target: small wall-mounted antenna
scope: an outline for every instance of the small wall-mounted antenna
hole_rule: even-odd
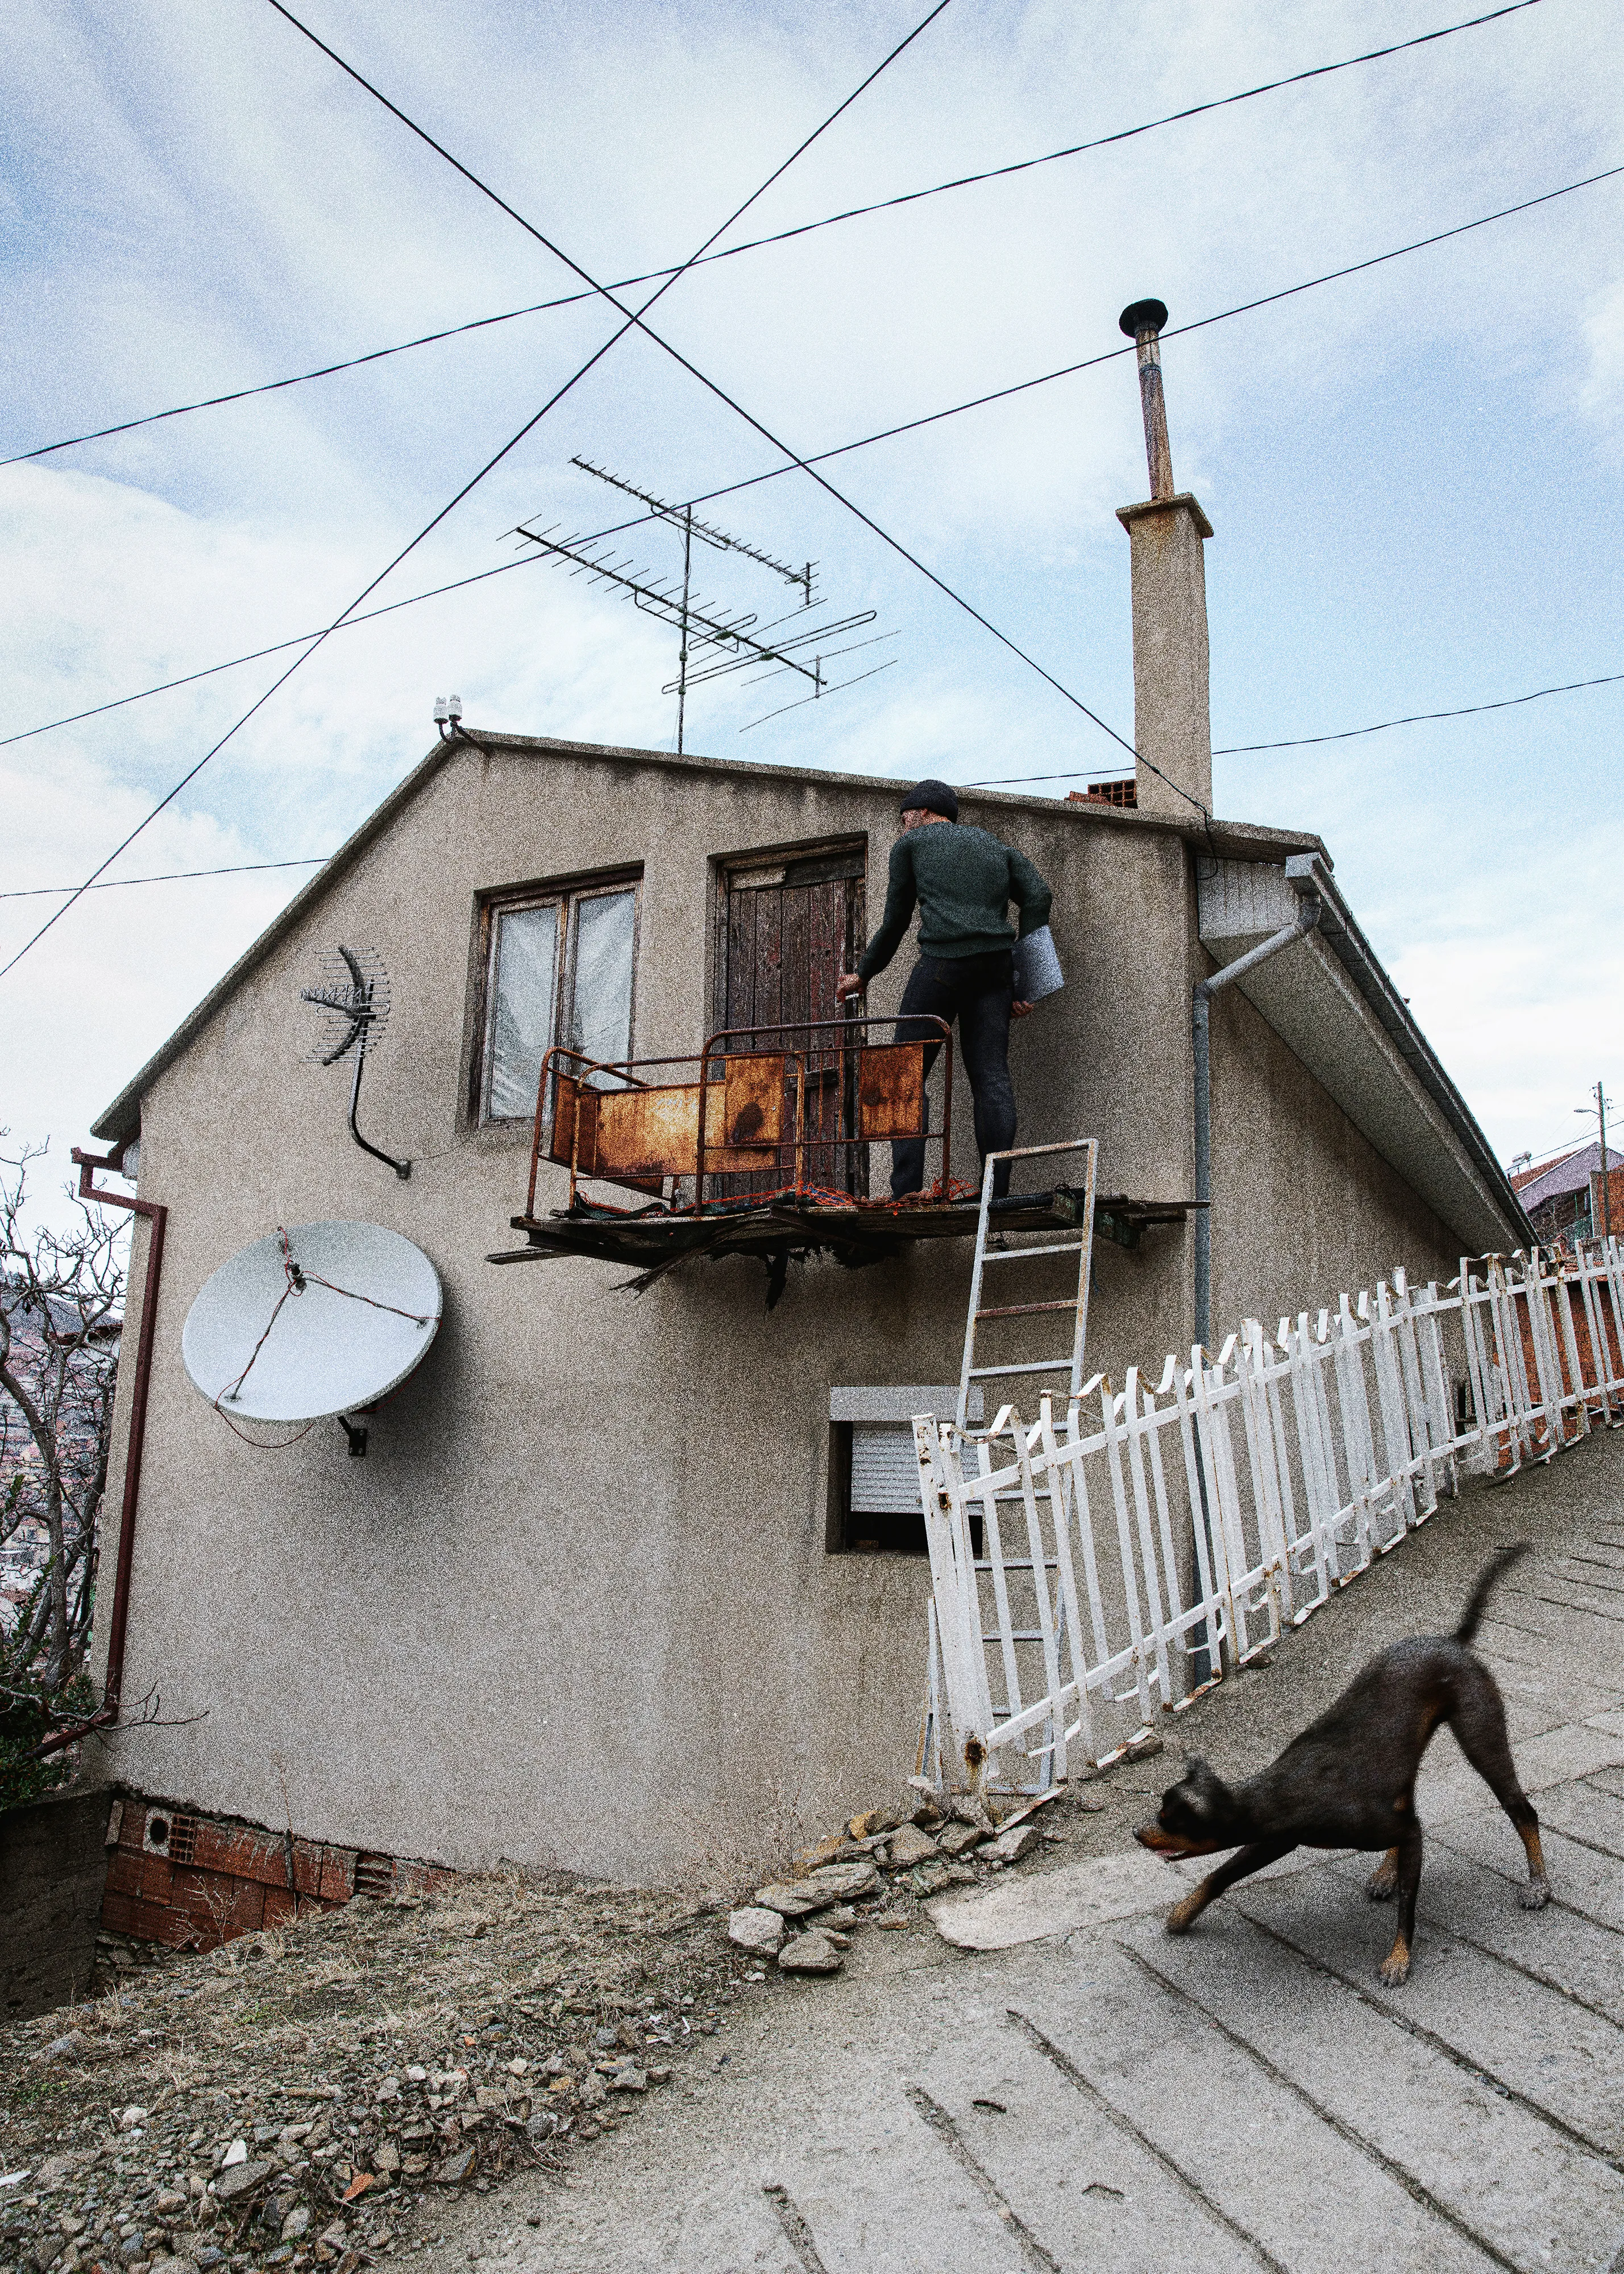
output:
[[[354,951],[342,945],[320,960],[318,983],[301,989],[301,999],[322,1013],[321,1028],[312,1054],[317,1063],[328,1066],[351,1052],[356,1059],[348,1126],[359,1148],[392,1168],[402,1181],[410,1178],[411,1162],[396,1160],[368,1141],[360,1133],[357,1118],[365,1060],[381,1035],[390,1012],[388,976],[380,959],[372,950]]]
[[[691,506],[676,506],[579,456],[571,461],[581,470],[640,501],[683,535],[682,581],[647,579],[631,571],[630,559],[613,560],[600,538],[556,536],[554,527],[542,532],[521,524],[516,533],[594,579],[626,592],[636,606],[679,630],[678,675],[661,690],[678,696],[677,754],[684,751],[687,693],[691,686],[755,666],[767,666],[766,676],[786,669],[799,675],[811,690],[799,699],[810,702],[855,681],[828,682],[823,662],[851,649],[827,650],[820,644],[873,622],[877,613],[871,608],[831,622],[819,614],[828,604],[813,599],[816,561],[797,568],[697,518]],[[695,539],[721,553],[739,553],[801,591],[802,606],[791,615],[760,629],[763,635],[792,622],[801,628],[776,640],[756,635],[756,614],[725,614],[701,602],[690,582]]]

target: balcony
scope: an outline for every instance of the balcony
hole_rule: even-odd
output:
[[[937,1020],[913,1022],[937,1030],[924,1039],[882,1040],[875,1033],[897,1020],[853,1017],[790,1026],[717,1031],[695,1056],[604,1064],[563,1046],[548,1051],[540,1074],[525,1208],[510,1221],[525,1245],[489,1255],[497,1265],[578,1255],[630,1266],[638,1291],[688,1259],[738,1254],[759,1257],[769,1267],[769,1308],[777,1301],[790,1256],[825,1253],[849,1269],[885,1262],[918,1240],[974,1238],[981,1209],[978,1189],[949,1174],[954,1104],[954,1057],[951,1028]],[[1001,1231],[1026,1233],[1074,1230],[1083,1206],[1082,1189],[1063,1186],[991,1201],[990,1216]],[[1150,1226],[1181,1223],[1193,1203],[1115,1194],[1096,1200],[1095,1231],[1132,1250]],[[935,1180],[900,1199],[871,1192],[871,1148],[911,1141],[920,1143]],[[568,1204],[543,1213],[538,1201],[545,1163],[568,1171]],[[926,1082],[940,1056],[941,1126],[934,1129]],[[601,1196],[604,1186],[641,1197],[639,1205]]]

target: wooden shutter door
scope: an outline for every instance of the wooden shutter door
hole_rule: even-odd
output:
[[[866,935],[866,846],[861,844],[770,865],[758,862],[724,872],[719,915],[718,1025],[733,1032],[728,1050],[790,1050],[804,1056],[805,1141],[804,1176],[811,1183],[846,1192],[866,1190],[866,1171],[857,1147],[816,1142],[820,1134],[831,1138],[853,1132],[855,1056],[838,1035],[803,1031],[842,1016],[834,991],[838,975],[852,968]],[[730,1193],[769,1192],[794,1178],[793,1142],[781,1148],[775,1168],[726,1179]],[[786,1093],[786,1131],[794,1127],[795,1084]]]

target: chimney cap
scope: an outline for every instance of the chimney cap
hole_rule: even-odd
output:
[[[1127,337],[1135,338],[1141,330],[1147,329],[1158,332],[1167,324],[1169,312],[1165,305],[1157,298],[1147,298],[1132,304],[1123,311],[1119,320],[1119,328]]]

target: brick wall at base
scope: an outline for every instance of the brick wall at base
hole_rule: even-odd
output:
[[[241,1935],[347,1902],[357,1894],[380,1898],[395,1893],[423,1894],[451,1881],[456,1875],[444,1867],[358,1851],[229,1819],[214,1818],[149,1797],[127,1792],[114,1801],[108,1829],[109,1858],[101,1924],[108,1931],[172,1947],[207,1951]]]

